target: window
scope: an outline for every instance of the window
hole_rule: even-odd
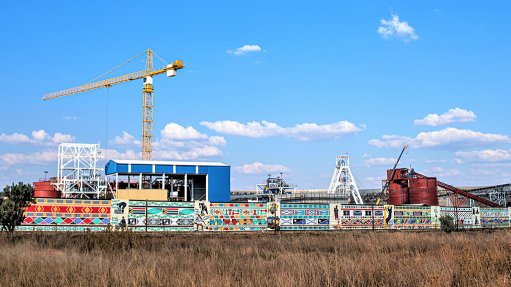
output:
[[[343,213],[344,216],[350,216],[350,211],[348,210],[344,210]]]
[[[372,211],[365,211],[365,215],[367,216],[371,216],[372,215]]]

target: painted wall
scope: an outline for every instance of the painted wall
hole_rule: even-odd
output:
[[[387,205],[381,206],[359,205],[323,204],[237,203],[219,203],[206,201],[184,202],[118,200],[42,199],[36,199],[35,203],[29,206],[25,212],[25,221],[16,229],[22,231],[102,231],[108,227],[119,229],[120,223],[125,222],[128,228],[134,231],[145,232],[176,231],[187,232],[196,230],[205,231],[251,231],[270,230],[269,223],[277,222],[282,231],[305,230],[391,229],[440,229],[440,216],[448,215],[457,220],[459,228],[499,228],[511,226],[511,208],[495,208],[463,207],[459,208],[434,206],[397,206]]]
[[[210,203],[210,220],[209,229],[213,231],[248,231],[263,230],[267,228],[267,203]]]
[[[280,204],[280,222],[281,230],[330,230],[330,204],[285,204]]]
[[[44,231],[87,231],[85,230],[97,231],[104,230],[105,227],[110,224],[110,200],[91,200],[69,199],[50,199],[40,198],[33,204],[28,207],[25,212],[25,218],[21,226],[17,226],[17,230]]]
[[[331,218],[332,225],[334,229],[384,229],[384,206],[360,205],[342,205],[330,204]],[[335,208],[337,205],[339,209],[337,219],[335,215]]]
[[[400,229],[419,229],[432,228],[431,219],[431,215],[432,211],[430,206],[393,206],[393,228]]]

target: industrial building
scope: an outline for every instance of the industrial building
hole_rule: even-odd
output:
[[[177,201],[192,202],[198,200],[203,200],[213,202],[229,202],[230,198],[230,166],[219,162],[192,162],[170,161],[126,160],[111,160],[106,164],[105,173],[114,186],[112,188],[117,198],[122,199],[127,199]]]

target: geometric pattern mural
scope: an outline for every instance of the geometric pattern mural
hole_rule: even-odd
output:
[[[510,225],[509,208],[480,208],[481,227],[486,228],[492,228],[509,227]]]
[[[70,199],[36,199],[34,203],[27,207],[24,214],[25,218],[18,230],[75,230],[79,231],[86,230],[103,230],[106,226],[110,224],[110,200],[92,200]]]
[[[357,205],[341,205],[339,212],[340,221],[340,225],[341,229],[384,229],[384,206]]]
[[[292,204],[282,203],[280,206],[280,226],[281,230],[330,230],[330,204]]]
[[[430,228],[432,227],[431,220],[431,212],[432,210],[430,206],[394,206],[394,211],[393,228],[402,229],[419,229]]]
[[[194,231],[194,217],[195,211],[194,206],[194,202],[172,202],[150,201],[129,201],[128,208],[128,218],[127,223],[130,228],[135,231]]]
[[[459,208],[451,207],[440,207],[440,215],[443,216],[449,216],[454,219],[453,220],[453,221],[456,226],[456,220],[458,225],[458,228],[473,228],[475,224],[474,215],[474,209],[470,207],[457,207]]]
[[[511,208],[501,208],[418,206],[366,205],[320,204],[293,204],[281,203],[276,206],[265,203],[212,203],[201,201],[187,202],[139,201],[117,200],[47,199],[34,199],[36,201],[25,210],[25,218],[21,226],[15,228],[20,231],[102,231],[109,225],[115,227],[124,219],[129,228],[134,231],[181,231],[185,232],[197,230],[206,231],[255,231],[268,229],[268,218],[279,223],[282,231],[304,230],[357,229],[420,229],[440,227],[439,218],[446,215],[451,216],[458,224],[458,228],[498,228],[511,226]]]
[[[209,219],[210,219],[209,229],[213,231],[249,231],[262,230],[267,228],[267,203],[210,203]]]

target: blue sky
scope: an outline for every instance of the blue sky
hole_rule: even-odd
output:
[[[57,144],[62,141],[101,144],[108,158],[139,158],[141,131],[141,80],[46,102],[41,100],[42,94],[84,84],[149,47],[168,62],[181,58],[186,66],[175,78],[154,77],[155,97],[155,159],[200,160],[222,161],[232,165],[232,189],[252,189],[270,173],[284,172],[289,182],[301,188],[327,188],[337,155],[349,152],[353,171],[363,188],[377,187],[406,142],[412,146],[401,164],[455,185],[487,185],[511,182],[511,129],[509,124],[511,47],[508,19],[511,4],[506,1],[355,1],[153,1],[143,4],[137,1],[54,1],[50,3],[37,1],[11,2],[2,5],[0,28],[3,38],[0,75],[4,104],[0,133],[0,185],[16,181],[33,181],[44,176],[44,170],[55,176]],[[137,60],[116,71],[112,76],[143,69],[144,60]]]

